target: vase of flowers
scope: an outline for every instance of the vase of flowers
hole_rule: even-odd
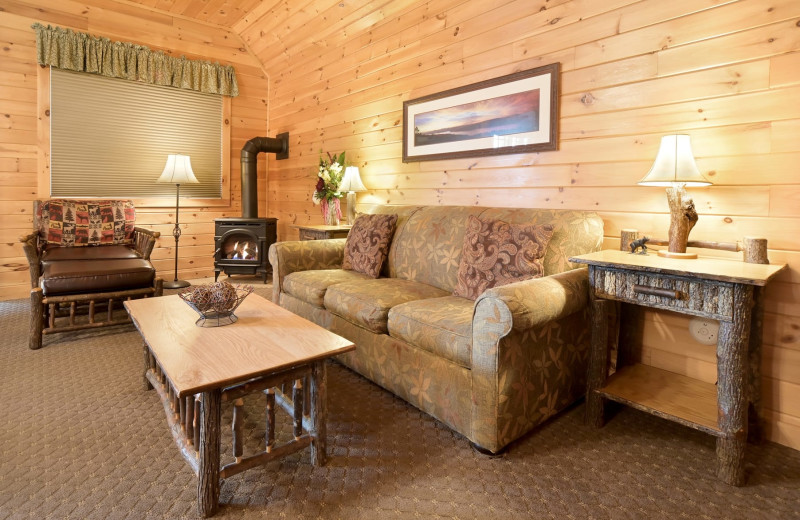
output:
[[[344,176],[345,168],[345,151],[338,155],[327,154],[328,158],[327,160],[320,156],[319,167],[317,174],[318,179],[312,199],[314,203],[320,205],[324,221],[326,225],[338,225],[342,216],[341,211],[341,204],[340,200],[343,195],[340,191],[340,187]]]

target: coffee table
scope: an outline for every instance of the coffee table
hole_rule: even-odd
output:
[[[144,340],[144,389],[155,388],[162,400],[170,429],[181,452],[198,478],[198,513],[206,518],[216,513],[219,500],[220,480],[310,446],[312,464],[323,465],[326,458],[326,358],[355,349],[354,344],[252,293],[236,310],[237,322],[227,326],[206,328],[195,325],[198,315],[177,295],[128,301],[124,305]],[[243,457],[242,397],[253,392],[264,392],[266,396],[267,433],[264,452]],[[221,405],[224,401],[233,403],[233,461],[221,467],[220,455]],[[293,440],[275,447],[274,417],[276,403],[293,416]],[[308,402],[304,409],[304,398],[307,394]]]

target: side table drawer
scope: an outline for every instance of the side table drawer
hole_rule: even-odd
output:
[[[733,316],[733,306],[734,284],[723,282],[645,272],[596,267],[594,271],[593,288],[594,294],[598,297],[690,314],[726,321],[730,321]]]

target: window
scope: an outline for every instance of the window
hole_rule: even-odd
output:
[[[181,185],[181,195],[189,198],[222,199],[223,157],[223,96],[63,70],[52,68],[50,72],[51,84],[50,149],[50,196],[57,197],[145,198],[175,195],[174,186],[155,183],[163,170],[168,154],[180,153],[191,157],[192,167],[199,184]]]

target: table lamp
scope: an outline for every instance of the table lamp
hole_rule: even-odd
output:
[[[355,205],[356,201],[355,192],[367,191],[360,178],[359,168],[355,166],[348,166],[345,171],[340,188],[340,192],[347,192],[347,217],[348,225],[353,225],[355,218]]]
[[[693,201],[685,190],[685,186],[707,186],[712,184],[698,170],[693,156],[689,135],[667,135],[662,138],[660,148],[654,163],[649,172],[638,184],[646,186],[666,186],[670,215],[669,243],[668,250],[658,250],[659,256],[674,258],[698,258],[696,253],[686,253],[688,236],[698,219]]]
[[[199,182],[194,175],[189,156],[177,154],[169,154],[165,167],[157,182],[162,183],[174,183],[176,186],[176,217],[173,231],[173,235],[175,239],[175,261],[174,280],[171,282],[164,282],[163,287],[170,289],[182,288],[190,286],[189,281],[179,280],[177,275],[178,269],[178,254],[179,240],[181,233],[179,225],[179,203],[180,185],[188,183],[197,183]]]

